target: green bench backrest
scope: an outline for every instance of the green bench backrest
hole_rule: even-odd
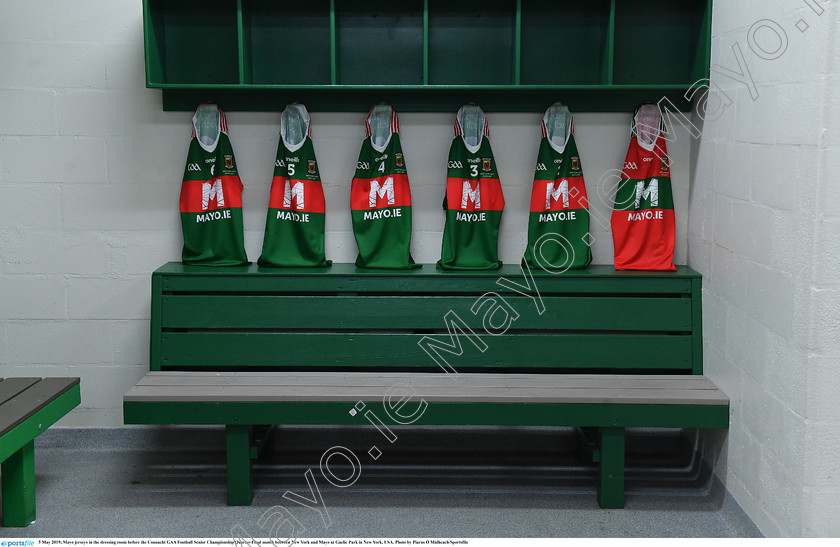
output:
[[[702,354],[700,274],[682,266],[675,273],[617,272],[610,266],[593,266],[585,270],[556,275],[533,269],[532,291],[524,288],[529,282],[518,265],[490,272],[443,272],[430,265],[407,272],[360,270],[349,264],[336,264],[328,269],[269,269],[256,267],[212,268],[169,263],[152,274],[151,370],[343,369],[440,370],[440,358],[460,372],[480,369],[487,371],[601,372],[605,371],[702,374]],[[447,328],[461,321],[476,334],[456,337],[462,348],[461,355],[431,348],[452,343]],[[536,296],[533,285],[537,286],[545,310],[539,314],[536,301],[498,283],[501,277],[524,287],[520,290]],[[510,307],[506,313],[498,296],[478,302],[486,293],[497,293]],[[429,345],[429,338],[418,344],[426,335],[440,342]]]

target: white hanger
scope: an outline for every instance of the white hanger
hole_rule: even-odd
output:
[[[198,141],[202,148],[209,152],[214,151],[221,131],[220,113],[219,108],[216,104],[200,104],[193,118],[193,124]]]
[[[547,136],[552,147],[559,152],[563,152],[570,137],[572,116],[567,105],[558,102],[550,106],[545,115],[544,120]]]
[[[301,104],[288,104],[281,115],[281,138],[289,151],[295,151],[302,145],[308,133],[310,118],[305,106]]]
[[[387,145],[391,136],[391,121],[393,110],[391,106],[387,105],[377,105],[373,107],[369,122],[371,130],[371,142],[375,149],[379,151],[383,151]]]
[[[485,114],[478,105],[463,105],[458,113],[462,133],[462,137],[467,148],[472,152],[477,151],[481,144],[484,135],[485,119]]]
[[[653,148],[660,134],[661,116],[661,112],[659,106],[655,104],[646,104],[641,106],[634,119],[634,125],[638,143],[645,149],[650,150]]]

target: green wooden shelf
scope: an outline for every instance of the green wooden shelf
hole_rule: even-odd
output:
[[[712,0],[378,0],[143,0],[147,87],[163,89],[163,110],[192,110],[199,101],[214,100],[227,110],[276,111],[297,99],[316,111],[367,111],[374,102],[387,101],[402,111],[451,111],[472,100],[488,111],[539,111],[559,99],[576,111],[628,111],[643,101],[667,97],[683,111],[691,106],[682,96],[692,83],[709,76]]]

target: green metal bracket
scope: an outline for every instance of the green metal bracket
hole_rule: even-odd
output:
[[[277,427],[269,424],[265,426],[254,426],[252,435],[254,439],[253,444],[250,449],[250,455],[251,459],[259,459],[270,458],[273,453],[274,440]]]
[[[582,460],[597,463],[601,463],[601,452],[597,444],[597,428],[575,428],[579,439],[579,456]]]

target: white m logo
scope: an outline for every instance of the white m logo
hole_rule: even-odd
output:
[[[283,209],[290,209],[292,206],[292,201],[294,200],[296,204],[296,209],[300,210],[304,210],[304,185],[299,181],[292,186],[289,179],[286,179],[285,186],[283,204]]]
[[[654,178],[650,180],[650,181],[646,189],[644,185],[644,181],[637,181],[635,199],[635,208],[638,209],[642,199],[647,199],[650,195],[651,207],[658,207],[658,199],[659,195],[658,188],[658,179]]]
[[[395,201],[393,177],[388,177],[381,186],[378,180],[372,180],[371,183],[369,197],[369,208],[375,208],[377,204],[377,197],[382,198],[387,198],[388,205],[394,205]]]
[[[559,187],[555,191],[555,183],[552,181],[547,184],[545,209],[550,211],[551,207],[551,202],[552,198],[556,201],[560,199],[561,195],[563,199],[563,208],[569,208],[569,194],[568,181],[564,179],[560,182]]]
[[[224,207],[225,203],[222,183],[221,179],[217,179],[211,184],[207,182],[202,184],[202,210],[207,210],[209,206],[210,201],[216,201],[217,207]]]
[[[480,187],[477,183],[475,190],[472,190],[470,182],[466,180],[463,183],[462,192],[461,209],[467,209],[468,200],[474,202],[475,209],[481,209],[480,196]]]

